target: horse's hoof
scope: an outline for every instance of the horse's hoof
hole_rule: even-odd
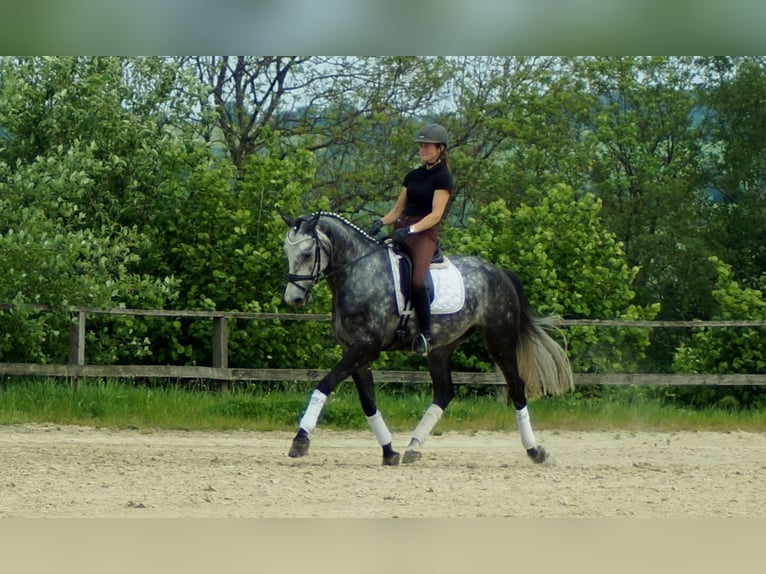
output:
[[[398,466],[400,462],[400,453],[395,451],[394,450],[391,454],[383,456],[382,463],[383,466]]]
[[[289,451],[288,456],[292,458],[297,458],[305,456],[308,452],[310,443],[310,438],[302,436],[298,436],[293,439],[291,447]]]
[[[527,454],[534,463],[538,464],[542,463],[547,459],[548,455],[546,450],[541,446],[537,446],[539,447],[534,447],[527,450]]]
[[[406,464],[413,463],[420,460],[422,456],[420,452],[415,450],[408,450],[404,452],[403,462]]]

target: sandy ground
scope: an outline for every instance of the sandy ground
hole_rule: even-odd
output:
[[[313,434],[310,455],[300,459],[286,457],[293,433],[124,431],[48,425],[0,426],[0,517],[207,517],[262,518],[285,517],[425,518],[534,517],[622,517],[677,518],[762,517],[766,515],[766,435],[741,432],[728,433],[576,432],[537,431],[538,439],[548,450],[551,458],[541,466],[529,463],[515,432],[446,433],[428,439],[419,463],[382,468],[379,449],[370,432],[336,432],[319,429]],[[403,451],[409,435],[396,433],[394,444]]]

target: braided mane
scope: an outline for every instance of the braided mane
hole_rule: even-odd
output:
[[[360,227],[343,216],[335,212],[319,210],[311,214],[310,220],[316,217],[327,217],[338,221],[349,227],[360,234],[365,238],[370,241],[377,243],[380,241],[373,237]]]

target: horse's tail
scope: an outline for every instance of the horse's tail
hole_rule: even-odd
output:
[[[564,348],[547,333],[546,329],[559,327],[560,319],[556,317],[542,317],[537,315],[529,304],[519,278],[513,271],[505,270],[518,293],[519,309],[517,360],[520,375],[526,384],[526,394],[529,399],[550,394],[562,394],[574,389],[573,376],[569,359]]]

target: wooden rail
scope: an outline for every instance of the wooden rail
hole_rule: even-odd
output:
[[[315,369],[286,369],[230,368],[228,364],[228,321],[237,319],[252,320],[267,320],[330,321],[330,314],[269,313],[209,311],[86,308],[71,309],[74,318],[70,335],[69,363],[62,364],[0,363],[0,375],[64,377],[204,379],[218,381],[224,388],[229,381],[319,381],[327,371]],[[85,338],[88,315],[119,315],[208,319],[213,321],[212,366],[134,365],[89,365],[85,363]],[[574,385],[744,385],[749,386],[766,385],[766,375],[746,374],[692,374],[636,373],[574,373]],[[646,321],[584,320],[562,320],[562,326],[616,327],[644,328],[766,327],[765,320],[721,321]],[[387,383],[428,384],[430,380],[427,371],[373,371],[376,382]],[[454,372],[453,380],[457,384],[504,386],[502,378],[496,373]],[[32,310],[53,311],[45,306],[29,306]],[[13,309],[12,305],[0,305],[0,310]]]

